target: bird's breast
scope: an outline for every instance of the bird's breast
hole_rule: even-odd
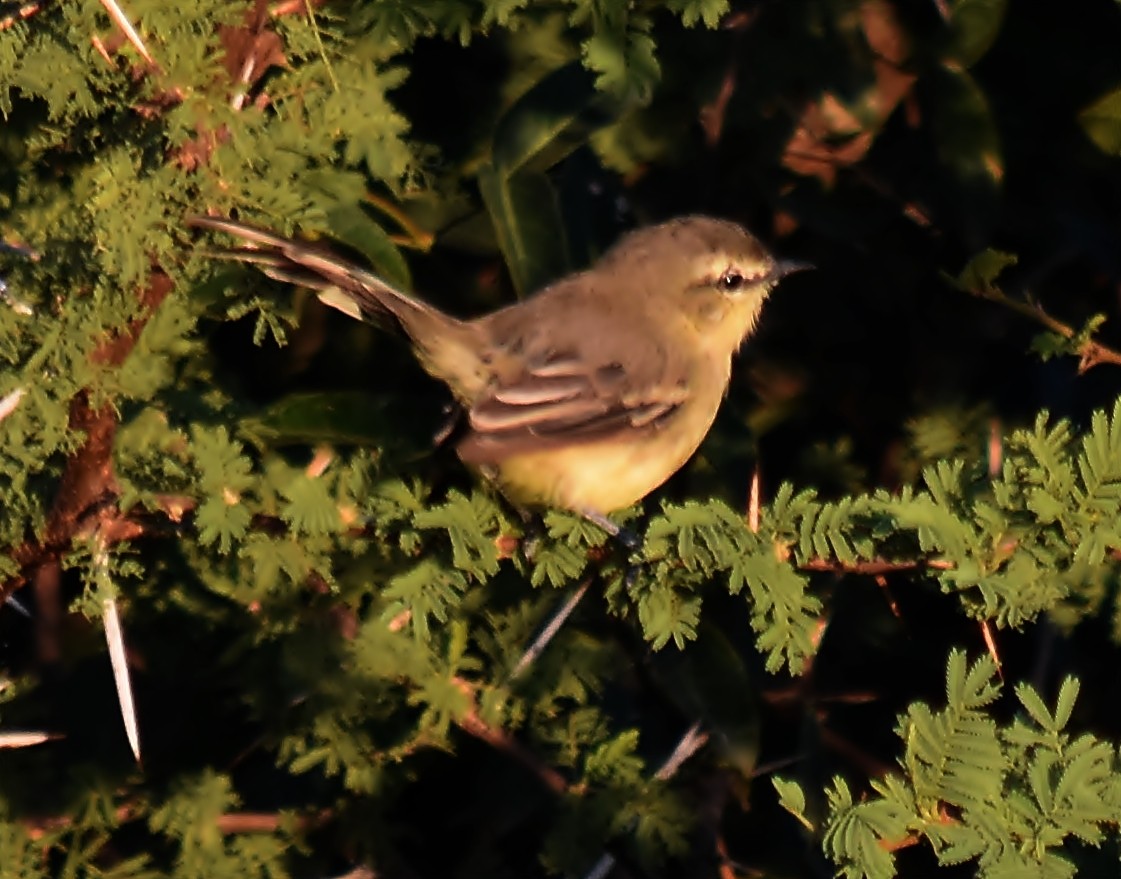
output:
[[[603,440],[513,455],[496,465],[496,477],[504,492],[516,502],[557,507],[580,512],[592,511],[606,514],[632,505],[660,486],[686,463],[699,446],[713,423],[725,387],[718,385],[692,396],[663,422],[645,429],[623,431]]]

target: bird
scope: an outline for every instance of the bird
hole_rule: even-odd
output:
[[[405,333],[422,368],[448,386],[464,415],[454,446],[462,462],[483,472],[515,506],[571,510],[618,536],[620,529],[607,516],[646,498],[687,462],[707,435],[729,386],[733,356],[754,331],[765,299],[783,278],[810,265],[776,258],[755,236],[733,221],[692,214],[628,232],[589,268],[554,281],[529,297],[473,319],[461,321],[320,246],[231,219],[209,216],[191,217],[189,225],[235,236],[240,245],[217,252],[219,256],[252,264],[271,278],[315,289],[323,302],[356,319],[384,323],[387,317]]]

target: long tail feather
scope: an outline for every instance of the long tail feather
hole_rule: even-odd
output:
[[[458,320],[394,287],[372,273],[339,257],[320,245],[284,237],[255,226],[223,218],[195,216],[186,221],[188,225],[229,234],[245,242],[243,247],[219,249],[216,256],[255,265],[267,276],[317,290],[321,301],[353,318],[376,322],[379,317],[391,315],[412,340],[421,363],[433,375],[447,382],[461,399],[472,395],[481,379],[478,363],[479,340],[476,326]]]

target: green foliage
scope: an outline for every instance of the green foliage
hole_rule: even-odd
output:
[[[240,0],[124,3],[153,63],[126,39],[101,2],[0,6],[0,600],[14,596],[31,618],[0,602],[0,877],[313,877],[362,869],[388,876],[585,875],[609,862],[632,875],[929,875],[908,848],[995,878],[1114,869],[1119,798],[1109,680],[1121,634],[1121,383],[1104,376],[1072,388],[1073,370],[1116,363],[1115,235],[1121,26],[1087,1],[1070,11],[978,0],[916,6],[890,0],[755,3],[724,0],[388,0],[262,7]],[[183,227],[186,216],[209,212],[333,242],[388,281],[464,316],[499,307],[592,260],[631,225],[697,210],[747,222],[776,252],[819,265],[775,292],[703,451],[656,496],[615,518],[642,539],[633,551],[582,518],[552,510],[532,522],[431,440],[445,399],[389,337],[322,310],[314,298],[247,268],[229,269]],[[119,606],[145,750],[141,765],[127,757],[102,623],[109,598]],[[991,625],[1019,706],[1012,720],[992,663],[951,652],[944,709],[922,702],[951,645],[980,642],[976,621]],[[777,782],[781,806],[801,819],[807,835],[758,792],[771,765],[791,766],[803,783]],[[671,773],[662,763],[695,723],[705,744]],[[1053,706],[1023,680],[1062,680]],[[904,704],[892,750],[886,713]]]
[[[1088,734],[1074,735],[1066,731],[1079,691],[1078,682],[1069,677],[1062,683],[1052,712],[1032,687],[1021,683],[1014,689],[1022,714],[1009,724],[998,724],[991,712],[1002,688],[992,659],[983,656],[968,668],[964,652],[953,651],[947,664],[946,707],[935,712],[923,703],[913,703],[899,719],[896,731],[905,748],[899,762],[902,773],[871,782],[876,796],[856,802],[845,780],[836,778],[827,794],[830,806],[823,837],[824,849],[846,877],[888,878],[898,875],[894,850],[911,838],[923,839],[944,866],[976,860],[978,877],[1074,876],[1076,867],[1062,851],[1072,838],[1097,846],[1121,819],[1121,795],[1115,747]],[[775,779],[784,807],[804,821],[805,798],[798,784]]]
[[[1097,99],[1080,113],[1079,120],[1086,135],[1103,152],[1112,155],[1121,154],[1121,90],[1114,90]]]

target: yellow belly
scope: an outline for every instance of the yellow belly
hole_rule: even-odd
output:
[[[630,506],[658,487],[683,466],[700,444],[714,419],[716,406],[697,408],[693,400],[661,429],[635,432],[629,440],[618,434],[610,440],[576,445],[513,456],[497,464],[497,480],[505,493],[515,502],[553,506],[580,512],[592,511],[605,514]]]

